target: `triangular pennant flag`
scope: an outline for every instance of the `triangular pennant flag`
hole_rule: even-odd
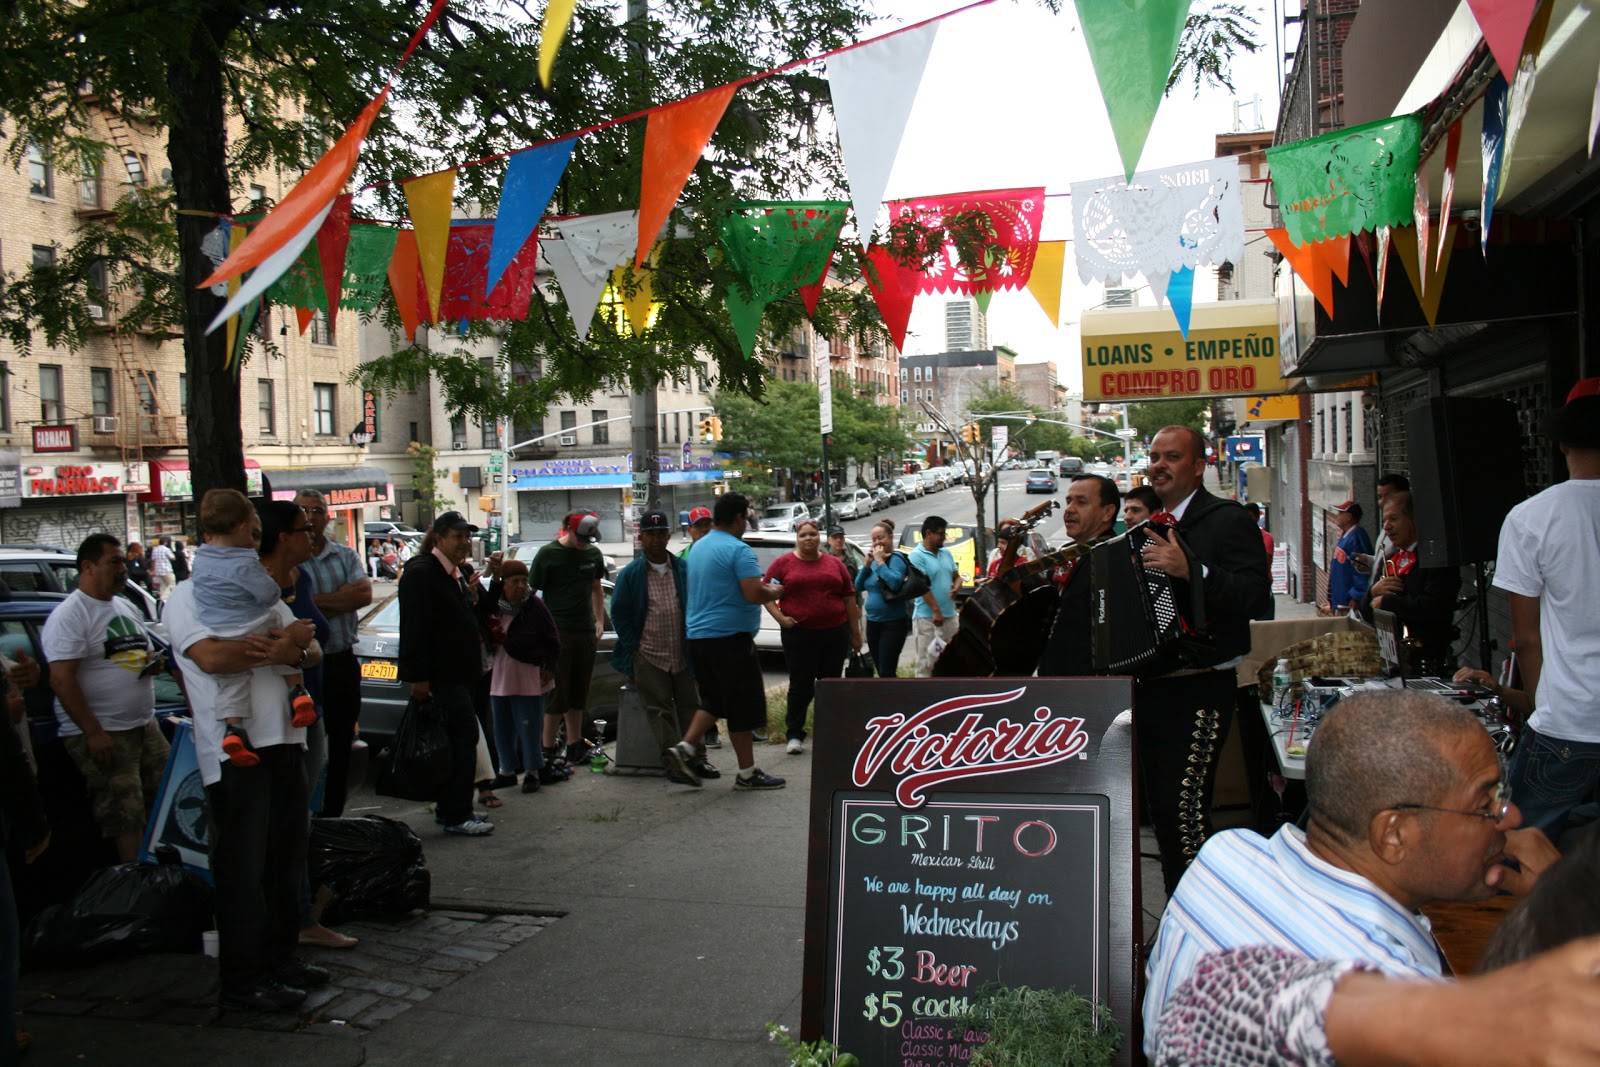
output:
[[[1190,6],[1190,0],[1076,0],[1077,12],[1127,177],[1133,177],[1172,69]]]
[[[295,252],[285,260],[273,259],[286,270],[317,230],[309,225],[313,219],[320,220],[342,190],[355,166],[363,139],[386,99],[388,91],[386,86],[364,109],[339,140],[305,175],[273,210],[252,229],[247,240],[198,286],[204,288],[262,266],[283,246],[304,236]],[[261,290],[276,279],[274,275],[261,281]]]
[[[737,86],[726,85],[700,93],[651,112],[647,120],[642,168],[639,214],[639,236],[635,256],[635,265],[642,265],[666,222],[687,180],[721,118]]]
[[[813,282],[801,286],[799,290],[808,318],[814,318],[820,297],[824,288],[834,254],[834,248],[830,247],[826,261],[821,271]]]
[[[1600,134],[1600,74],[1597,74],[1596,86],[1591,104],[1591,113],[1588,130],[1587,153],[1592,158],[1597,135]]]
[[[1317,243],[1314,247],[1327,267],[1342,285],[1348,286],[1351,240],[1350,234]]]
[[[506,268],[535,230],[570,160],[577,138],[573,137],[512,155],[502,184],[485,284],[486,291],[492,293]]]
[[[735,205],[719,224],[719,239],[730,265],[741,274],[747,294],[768,302],[804,285],[821,282],[830,260],[849,205],[841,201],[806,201],[802,202],[760,202]]]
[[[1182,335],[1187,341],[1190,325],[1193,297],[1194,271],[1190,268],[1183,268],[1174,272],[1167,287],[1167,298],[1170,303]]]
[[[874,225],[914,100],[940,23],[936,20],[828,58],[827,73],[840,146],[855,209],[859,244],[865,248],[871,241]]]
[[[315,309],[300,307],[296,307],[295,310],[299,335],[304,336],[306,330],[313,320],[316,313]]]
[[[742,284],[736,282],[728,286],[726,293],[726,301],[728,312],[746,359],[752,358],[759,333],[759,328],[767,301],[750,296]]]
[[[1500,187],[1505,187],[1517,156],[1516,147],[1539,81],[1539,62],[1555,5],[1552,1],[1541,4],[1528,29],[1514,75],[1507,75],[1510,85],[1506,108],[1505,139]]]
[[[1414,262],[1419,244],[1419,230],[1409,227],[1398,227],[1391,232],[1396,249],[1411,285],[1430,327],[1436,326],[1445,278],[1449,267],[1449,256],[1445,257],[1437,271],[1424,259],[1421,271]],[[1448,246],[1454,243],[1457,227],[1453,224],[1441,228],[1440,239],[1441,245]]]
[[[576,0],[549,0],[542,24],[538,58],[538,72],[541,85],[546,89],[550,89],[553,64],[567,31],[574,12]]]
[[[471,220],[452,223],[439,316],[440,321],[464,323],[477,320],[520,321],[526,318],[533,293],[538,252],[538,240],[526,241],[501,277],[500,284],[487,292],[487,269],[494,237],[498,230],[494,220]]]
[[[1331,318],[1334,314],[1333,307],[1334,294],[1332,273],[1325,260],[1323,252],[1313,245],[1298,246],[1294,245],[1285,228],[1269,228],[1265,232],[1274,245],[1295,272],[1312,292],[1318,303]]]
[[[407,340],[413,340],[420,321],[418,302],[418,256],[415,232],[407,228],[398,233],[388,271],[388,277]]]
[[[333,200],[329,199],[309,220],[302,231],[293,235],[264,259],[256,270],[247,277],[205,330],[208,336],[264,292],[292,266],[309,245],[333,208]],[[249,241],[247,237],[241,251]]]
[[[1500,183],[1505,147],[1506,114],[1508,86],[1503,75],[1497,75],[1485,91],[1483,99],[1481,146],[1483,174],[1480,210],[1481,253],[1486,256],[1494,209]]]
[[[986,316],[995,291],[988,289],[984,289],[974,293],[973,298],[980,312]]]
[[[344,307],[360,311],[370,311],[378,307],[390,287],[387,275],[400,230],[390,225],[363,224],[352,227],[349,244],[345,253],[342,303]]]
[[[1385,289],[1391,237],[1391,226],[1381,226],[1377,232],[1376,265],[1377,269],[1376,290],[1376,311],[1380,320]]]
[[[316,235],[317,250],[324,288],[329,329],[335,329],[340,301],[346,255],[350,237],[350,224],[353,195],[345,194],[335,198],[333,209]]]
[[[1171,272],[1163,270],[1152,270],[1146,274],[1147,283],[1158,307],[1166,306],[1166,299],[1167,289],[1170,283]]]
[[[437,321],[450,235],[450,221],[456,172],[452,169],[409,180],[402,183],[414,231],[418,261],[426,284],[428,321]]]
[[[252,302],[241,311],[237,317],[229,321],[229,329],[232,333],[229,348],[228,362],[224,366],[233,366],[236,377],[242,367],[242,355],[256,321],[261,312],[262,303],[258,300]]]
[[[864,252],[863,275],[876,303],[884,323],[897,350],[903,350],[906,332],[921,272],[901,265],[884,246],[873,245]]]
[[[555,274],[580,340],[585,340],[612,268],[624,262],[634,253],[638,238],[638,212],[625,211],[606,214],[551,221],[550,225],[563,239],[540,241],[539,247]]]
[[[1374,260],[1375,235],[1369,230],[1351,235],[1353,244],[1361,258],[1369,279],[1375,287],[1376,283],[1376,274]]]
[[[1441,225],[1448,225],[1453,204],[1456,176],[1462,138],[1462,122],[1458,119],[1450,128],[1447,137],[1442,186],[1442,194],[1440,214]],[[1436,264],[1444,258],[1446,245],[1442,238],[1438,247]]]
[[[1539,0],[1466,0],[1501,71],[1508,78],[1514,73],[1523,50],[1523,42]]]
[[[227,325],[227,345],[228,355],[225,360],[225,367],[231,364],[238,354],[239,338],[245,328],[239,315],[229,318]],[[227,220],[222,220],[222,225],[227,227],[228,247],[230,253],[240,245],[247,236],[247,228],[236,222],[231,223]],[[230,298],[238,290],[240,283],[238,278],[226,281],[226,295]]]
[[[1064,273],[1066,241],[1049,241],[1040,243],[1035,255],[1034,266],[1027,284],[1027,289],[1050,320],[1054,328],[1059,325],[1060,297]]]
[[[616,297],[621,301],[633,336],[642,336],[651,323],[654,300],[653,284],[654,266],[636,268],[625,265],[613,269],[611,276],[611,284]],[[659,252],[660,246],[659,242],[651,255],[652,261]],[[629,291],[629,280],[633,283],[633,292]]]
[[[1430,231],[1429,180],[1427,170],[1427,159],[1419,161],[1414,204],[1414,224],[1416,231],[1416,250],[1420,275],[1426,281],[1427,271],[1425,262],[1428,257]],[[1422,291],[1418,289],[1419,297]]]
[[[936,259],[924,270],[918,293],[972,294],[985,289],[1022,289],[1030,273],[1041,227],[1045,197],[1044,187],[964,193],[894,201],[890,204],[892,225],[908,219],[930,229],[947,233],[958,218],[971,224],[978,215],[987,236],[984,263],[964,264],[953,240],[948,238]]]

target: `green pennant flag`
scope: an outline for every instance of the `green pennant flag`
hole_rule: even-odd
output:
[[[345,259],[343,289],[340,302],[341,308],[366,311],[376,308],[389,290],[388,270],[400,232],[392,225],[352,225]]]
[[[746,359],[752,358],[764,309],[768,300],[751,298],[741,284],[735,283],[727,287],[726,298],[728,312]]]
[[[256,320],[262,309],[260,298],[252,301],[240,310],[232,349],[230,355],[230,364],[237,379],[240,375],[242,366],[242,355],[251,335]]]
[[[1134,174],[1174,63],[1190,6],[1190,0],[1076,0],[1078,16],[1128,179]]]
[[[1344,129],[1266,150],[1266,154],[1283,224],[1292,243],[1297,246],[1386,227],[1412,224],[1422,128],[1421,115],[1410,114]]]
[[[322,278],[320,259],[315,241],[309,243],[289,269],[269,286],[263,295],[263,299],[270,303],[327,312],[327,297]]]
[[[743,284],[728,287],[727,307],[748,359],[752,354],[765,304],[797,288],[816,282],[827,268],[849,205],[841,201],[797,201],[793,202],[749,202],[735,205],[719,224],[720,241],[730,266],[742,276]]]
[[[993,290],[979,290],[973,294],[973,298],[980,312],[986,315],[993,296]]]

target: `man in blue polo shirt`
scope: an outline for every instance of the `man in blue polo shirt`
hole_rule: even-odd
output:
[[[721,717],[725,719],[740,768],[733,787],[750,790],[783,788],[785,779],[764,773],[754,764],[753,731],[766,723],[765,690],[753,639],[760,626],[760,605],[780,599],[782,591],[779,583],[764,583],[756,552],[741,540],[748,526],[749,502],[741,493],[726,493],[717,499],[712,517],[712,530],[697,541],[688,561],[686,620],[689,656],[699,686],[702,705],[678,746],[687,761],[694,758],[694,748]]]

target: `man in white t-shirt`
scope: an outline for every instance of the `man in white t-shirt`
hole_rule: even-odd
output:
[[[176,585],[176,577],[173,563],[174,555],[172,550],[166,543],[166,539],[162,539],[150,550],[151,574],[156,583],[156,590],[160,599],[166,600]]]
[[[1549,436],[1566,457],[1569,479],[1546,489],[1511,509],[1501,529],[1494,585],[1508,592],[1514,644],[1525,690],[1534,694],[1534,710],[1511,762],[1509,777],[1526,825],[1539,828],[1557,842],[1572,811],[1600,785],[1600,612],[1594,604],[1600,589],[1600,378],[1589,378],[1574,386],[1566,405],[1551,415]]]
[[[280,627],[262,635],[227,640],[211,637],[196,613],[193,581],[176,588],[162,614],[193,713],[197,763],[206,789],[210,863],[214,882],[222,987],[220,1003],[225,1007],[273,1011],[294,1010],[305,998],[307,989],[328,982],[328,972],[294,960],[300,923],[299,893],[306,860],[309,800],[304,761],[304,729],[293,727],[291,709],[283,697],[282,675],[254,668],[277,664],[309,668],[322,660],[310,620],[296,620],[286,604],[274,605]],[[251,674],[251,714],[243,727],[254,762],[226,757],[222,746],[227,726],[213,675],[247,671]],[[250,508],[247,520],[230,528],[225,523],[239,512],[212,506],[215,494],[235,494],[234,490],[211,490],[202,502],[201,528],[211,542],[241,547],[259,540],[260,520]]]
[[[50,614],[42,634],[43,651],[49,664],[59,736],[87,783],[94,817],[104,837],[114,841],[121,862],[136,860],[146,822],[166,765],[169,747],[154,719],[153,675],[164,667],[136,609],[121,595],[127,584],[127,560],[119,540],[108,533],[90,535],[77,549],[79,576],[76,590]]]

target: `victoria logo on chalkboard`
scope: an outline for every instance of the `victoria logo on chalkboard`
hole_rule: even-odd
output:
[[[899,805],[917,809],[927,801],[926,790],[953,780],[1029,770],[1084,756],[1090,741],[1083,718],[1060,714],[1045,706],[1036,707],[1021,723],[1004,716],[986,723],[981,709],[1015,702],[1029,690],[1024,686],[1004,692],[964,695],[941,700],[909,715],[897,713],[872,718],[866,723],[868,735],[855,756],[851,781],[856,788],[866,788],[885,766],[899,781],[894,794]]]

